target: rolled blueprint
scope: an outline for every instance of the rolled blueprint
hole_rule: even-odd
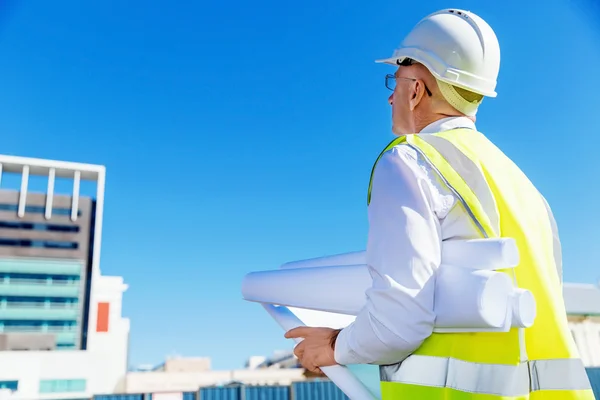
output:
[[[328,327],[334,329],[343,329],[352,323],[356,318],[356,316],[345,314],[334,313],[303,308],[291,307],[287,307],[295,316],[307,326],[312,327]]]
[[[512,326],[514,327],[527,328],[532,326],[536,316],[536,303],[533,294],[528,290],[517,288],[512,292],[511,300],[513,308],[512,321]]]
[[[347,396],[354,400],[372,400],[378,398],[378,393],[371,393],[363,383],[350,371],[345,366],[337,365],[322,367],[320,368],[336,386],[340,388]],[[262,304],[266,310],[280,326],[285,331],[301,326],[305,326],[290,310],[285,307],[278,307],[268,304]],[[303,339],[294,339],[298,344]]]
[[[372,285],[372,279],[366,265],[352,265],[343,267],[329,267],[290,269],[254,272],[247,274],[242,283],[242,294],[245,300],[251,301],[324,311],[335,313],[351,315],[357,315],[366,302],[365,293]]]
[[[500,272],[481,270],[472,270],[445,264],[439,271],[436,282],[434,309],[436,315],[435,328],[451,328],[455,329],[470,328],[478,329],[485,328],[502,328],[505,324],[507,313],[507,309],[511,304],[511,296],[513,289],[512,282],[509,276]]]
[[[289,262],[281,265],[280,269],[303,268],[317,267],[338,266],[361,265],[366,264],[366,251],[355,251],[357,252],[352,252],[303,260]]]
[[[442,252],[442,259],[444,264],[451,265],[480,270],[495,270],[513,268],[517,266],[519,262],[519,255],[518,248],[514,239],[510,238],[496,238],[492,239],[451,240],[443,241]]]
[[[519,262],[519,255],[516,243],[513,238],[495,238],[491,239],[447,240],[442,242],[442,253],[441,257],[444,264],[460,266],[465,268],[495,270],[515,267]],[[306,268],[315,267],[361,265],[367,264],[366,251],[358,251],[322,257],[290,262],[281,265],[280,269]]]

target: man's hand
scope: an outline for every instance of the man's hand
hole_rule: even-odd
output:
[[[339,329],[307,327],[300,327],[289,330],[285,335],[286,338],[305,338],[294,348],[294,353],[303,367],[312,372],[316,373],[321,372],[319,367],[335,365],[337,364],[334,357],[335,341],[340,331]]]

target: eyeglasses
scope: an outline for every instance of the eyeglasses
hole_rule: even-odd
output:
[[[395,75],[391,74],[387,74],[385,78],[385,85],[389,90],[393,91],[395,90],[396,82],[397,79],[403,79],[413,81],[417,81],[417,79],[415,78],[401,77],[396,77]],[[431,91],[428,88],[426,84],[424,84],[427,95],[431,97],[432,95]]]

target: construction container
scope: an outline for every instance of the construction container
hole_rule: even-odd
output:
[[[243,392],[243,400],[290,400],[290,394],[291,388],[288,386],[246,386],[242,388]]]
[[[314,381],[296,382],[292,384],[292,400],[349,400],[349,397],[344,394],[334,383],[328,380],[324,380],[322,381]]]
[[[242,390],[242,386],[229,386],[227,387],[220,387],[200,388],[198,396],[198,400],[243,400],[241,397]]]
[[[197,395],[198,397],[198,393],[196,392],[184,392],[183,395],[183,400],[198,400]]]
[[[106,394],[104,395],[97,395],[93,397],[93,400],[146,400],[147,396],[144,394]]]
[[[197,400],[198,393],[196,392],[172,392],[172,393],[176,394],[175,398],[181,398],[181,400]],[[165,398],[163,397],[165,396],[160,396],[161,393],[155,393],[151,394],[147,394],[144,400],[161,400],[161,397]]]

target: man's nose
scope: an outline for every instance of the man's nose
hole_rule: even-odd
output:
[[[394,95],[393,93],[388,97],[388,101],[389,105],[392,105],[393,101],[393,97]]]

